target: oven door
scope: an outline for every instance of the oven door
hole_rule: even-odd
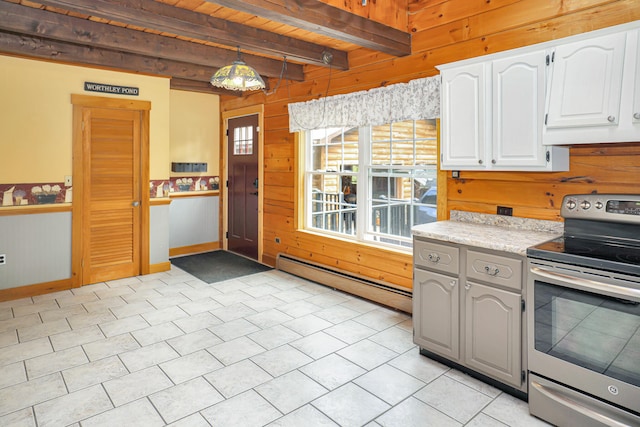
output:
[[[598,398],[640,416],[640,278],[636,277],[604,273],[597,270],[575,267],[544,261],[529,259],[529,272],[527,293],[529,308],[533,303],[533,308],[528,310],[528,364],[530,372]]]

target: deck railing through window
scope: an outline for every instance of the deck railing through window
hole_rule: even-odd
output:
[[[412,222],[411,215],[411,205],[405,200],[395,200],[391,199],[388,204],[374,206],[372,210],[372,224],[374,233],[388,234],[394,236],[411,237],[411,226]]]
[[[312,227],[351,235],[355,235],[356,231],[356,205],[345,202],[343,193],[326,193],[317,191],[313,193],[312,220]]]
[[[312,220],[312,227],[325,230],[351,235],[356,235],[356,205],[344,201],[344,195],[340,193],[326,193],[317,191],[313,193]],[[414,219],[416,215],[415,211],[418,207],[409,203],[405,200],[397,199],[381,205],[373,206],[371,216],[372,225],[371,229],[374,233],[387,234],[394,236],[410,237],[412,224],[411,209],[414,208]]]

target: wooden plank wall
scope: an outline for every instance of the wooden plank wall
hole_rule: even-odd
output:
[[[222,98],[221,108],[226,111],[260,103],[265,103],[265,134],[264,167],[265,172],[263,261],[273,265],[278,253],[282,252],[411,289],[412,275],[412,259],[410,254],[377,247],[329,238],[298,230],[296,210],[298,182],[296,176],[296,136],[288,131],[287,104],[317,98],[321,96],[355,92],[437,74],[437,65],[555,39],[640,19],[640,0],[492,0],[416,0],[409,4],[408,27],[413,33],[413,54],[402,59],[363,49],[354,51],[349,54],[350,70],[342,72],[319,67],[306,67],[306,81],[294,84],[283,82],[276,93],[266,96],[261,93],[237,99]],[[598,144],[571,147],[571,171],[552,173],[463,172],[460,180],[447,175],[446,200],[440,195],[447,208],[495,214],[496,205],[512,206],[515,216],[559,220],[559,206],[563,195],[571,193],[598,192],[640,192],[640,144]],[[274,243],[277,236],[281,243]]]

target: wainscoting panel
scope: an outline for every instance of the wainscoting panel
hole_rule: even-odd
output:
[[[215,242],[219,241],[219,231],[218,227],[219,215],[219,196],[207,196],[203,197],[181,197],[172,199],[170,206],[169,247],[172,248],[191,246],[204,243]]]
[[[71,278],[71,231],[72,217],[71,212],[58,212],[52,213],[0,216],[0,255],[5,255],[5,263],[0,266],[0,289],[5,289],[28,285],[67,279]]]
[[[150,224],[149,261],[150,265],[160,264],[168,262],[169,256],[169,241],[170,205],[168,204],[156,205],[152,205],[150,208]]]

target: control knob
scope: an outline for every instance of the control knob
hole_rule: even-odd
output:
[[[595,208],[599,210],[603,208],[604,206],[604,205],[601,201],[597,201],[595,204]]]
[[[580,207],[584,210],[588,210],[591,206],[591,203],[589,201],[585,200],[584,200],[580,203]]]
[[[576,202],[574,200],[570,199],[566,202],[566,206],[568,210],[572,210],[576,208]]]

